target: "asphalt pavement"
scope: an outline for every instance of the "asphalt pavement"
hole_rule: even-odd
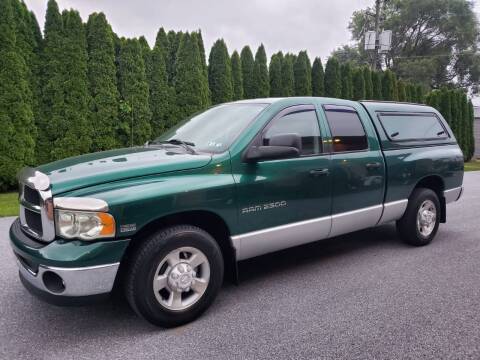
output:
[[[114,299],[105,303],[81,307],[58,307],[44,303],[30,295],[20,283],[14,258],[8,243],[8,229],[14,218],[0,218],[0,359],[7,359],[316,359],[480,359],[480,172],[466,173],[464,195],[461,201],[448,206],[448,223],[442,224],[433,244],[420,248],[410,247],[400,241],[392,224],[314,243],[247,261],[240,265],[242,279],[240,286],[226,284],[213,306],[198,320],[185,326],[167,330],[153,327],[136,316],[122,299]]]

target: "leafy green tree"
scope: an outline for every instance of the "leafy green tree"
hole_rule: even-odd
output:
[[[393,101],[395,100],[395,90],[394,92],[395,82],[394,75],[392,71],[387,69],[383,74],[382,81],[382,100]]]
[[[245,46],[242,50],[240,55],[241,59],[241,63],[243,84],[243,93],[245,99],[250,99],[255,97],[254,88],[253,72],[254,70],[254,60],[252,52],[249,46]]]
[[[16,174],[21,167],[32,164],[34,156],[34,139],[30,133],[35,131],[32,108],[30,99],[31,95],[28,79],[28,73],[25,61],[16,47],[14,11],[11,0],[1,0],[0,5],[0,122],[2,133],[0,140],[0,191],[6,190],[15,184]]]
[[[198,41],[194,34],[185,33],[182,37],[177,53],[176,74],[174,84],[175,88],[177,113],[176,120],[180,120],[208,107],[210,103],[209,95],[208,82],[205,76],[202,64],[200,51],[198,45]]]
[[[346,63],[341,65],[342,90],[341,95],[342,98],[352,100],[354,97],[354,90],[353,75],[352,68],[350,63]]]
[[[151,113],[149,105],[149,88],[146,76],[141,44],[137,39],[126,39],[122,38],[118,61],[118,82],[121,99],[123,103],[123,107],[129,111],[121,111],[120,138],[122,142],[125,146],[132,145],[139,145],[150,139],[152,131],[150,123],[151,117]]]
[[[324,96],[325,89],[324,86],[324,72],[321,60],[320,58],[316,57],[314,60],[312,67],[312,95],[315,96]]]
[[[382,92],[382,73],[377,71],[372,71],[371,76],[372,74],[372,79],[373,89],[372,93],[373,93],[372,99],[377,100],[382,100],[383,97]]]
[[[363,74],[363,70],[360,68],[356,68],[353,72],[353,99],[356,100],[360,100],[365,99],[365,80]]]
[[[117,86],[114,43],[112,30],[103,13],[93,13],[89,17],[86,27],[86,31],[88,55],[88,71],[89,91],[91,96],[89,105],[90,123],[93,129],[92,138],[92,151],[98,151],[111,149],[119,145],[117,138],[117,128],[119,97]]]
[[[90,95],[89,94],[89,85],[87,73],[87,51],[85,31],[84,25],[78,11],[72,10],[62,12],[63,27],[62,52],[61,64],[62,81],[61,88],[64,95],[63,102],[63,106],[57,114],[54,135],[53,148],[51,152],[53,159],[61,159],[67,157],[79,155],[89,152],[91,148],[93,129],[89,121],[90,117],[89,112]]]
[[[365,99],[373,99],[373,88],[372,73],[369,67],[364,65],[363,69],[363,73],[365,85]]]
[[[283,93],[282,76],[282,69],[283,55],[282,51],[272,55],[271,60],[269,66],[270,90],[270,97],[281,97]]]
[[[253,71],[253,92],[255,98],[263,98],[269,96],[269,79],[266,53],[263,44],[261,44],[256,53]]]
[[[157,34],[155,44],[152,53],[152,62],[149,99],[152,115],[151,122],[152,134],[152,138],[156,138],[168,128],[169,124],[169,118],[173,115],[174,107],[174,100],[171,88],[168,83],[168,77],[166,65],[166,61],[168,54],[168,41],[167,36],[163,28],[160,28]]]
[[[240,56],[235,49],[231,57],[232,78],[233,86],[233,100],[238,100],[243,99],[243,82],[241,62]]]
[[[401,80],[398,80],[397,83],[397,89],[398,97],[398,101],[405,102],[407,98],[406,93],[406,87],[405,83]]]
[[[289,97],[294,95],[294,83],[293,60],[293,56],[290,54],[286,54],[282,61],[282,96]]]
[[[231,65],[227,47],[223,39],[220,39],[215,42],[210,52],[208,70],[208,79],[212,102],[213,104],[217,104],[227,102],[233,100],[233,85]]]
[[[340,65],[338,61],[335,57],[330,57],[327,61],[325,69],[325,94],[327,97],[340,98],[342,94],[342,87],[341,78]]]
[[[311,96],[312,94],[311,64],[308,55],[306,51],[300,51],[294,64],[294,73],[295,95],[298,96]]]

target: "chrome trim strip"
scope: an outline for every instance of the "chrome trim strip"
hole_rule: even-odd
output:
[[[50,181],[49,177],[45,174],[39,171],[29,167],[24,167],[26,168],[21,169],[17,177],[19,181],[38,191],[44,191],[49,190],[50,186]]]
[[[328,237],[331,225],[331,216],[328,216],[320,218],[297,222],[256,231],[251,232],[244,234],[230,237],[236,250],[237,260],[242,260],[268,253],[322,239]]]
[[[55,295],[64,296],[86,296],[107,293],[112,290],[116,276],[120,263],[116,263],[89,267],[73,268],[50,267],[41,264],[36,274],[28,269],[17,259],[19,270],[25,279],[32,285],[41,290]],[[65,290],[60,293],[53,292],[47,289],[42,280],[43,274],[48,271],[54,272],[63,279]]]
[[[59,197],[54,199],[54,208],[59,209],[68,210],[91,211],[107,212],[109,209],[107,202],[103,200],[95,198],[81,197]]]
[[[332,215],[332,225],[329,237],[332,237],[375,226],[378,222],[382,214],[383,206],[384,205],[380,204],[365,208]]]
[[[402,199],[404,200],[392,201],[394,202],[385,203],[382,216],[377,225],[379,225],[398,220],[402,217],[406,210],[408,203],[408,199]]]
[[[458,187],[450,189],[444,191],[444,195],[445,201],[446,204],[459,200],[463,192],[463,186],[459,186],[461,187]]]

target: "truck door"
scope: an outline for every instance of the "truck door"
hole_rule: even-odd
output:
[[[330,145],[332,154],[330,171],[332,176],[332,226],[330,236],[334,236],[377,225],[383,210],[383,204],[385,180],[385,165],[376,134],[371,123],[361,108],[362,117],[354,107],[333,105],[324,105],[323,108],[331,136]]]
[[[316,109],[312,104],[289,107],[279,112],[257,136],[253,142],[257,145],[268,145],[270,137],[282,134],[298,134],[301,138],[301,149],[300,157],[260,161],[253,163],[240,162],[232,165],[236,188],[239,224],[243,234],[232,238],[237,249],[237,256],[239,260],[327,237],[330,231],[331,220],[330,215],[331,198],[330,169],[330,155],[324,152],[321,132]]]

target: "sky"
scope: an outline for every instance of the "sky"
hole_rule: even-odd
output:
[[[375,0],[244,0],[240,1],[222,0],[57,0],[61,10],[73,8],[79,11],[84,21],[88,20],[88,15],[93,12],[104,12],[117,35],[128,37],[136,37],[144,35],[153,47],[157,30],[162,26],[167,30],[194,30],[201,29],[207,53],[216,39],[222,38],[226,41],[229,51],[240,50],[245,45],[249,45],[254,53],[259,45],[263,43],[269,56],[278,51],[297,53],[302,50],[307,50],[311,59],[319,55],[324,62],[332,51],[341,45],[352,41],[347,27],[353,11],[373,5]],[[44,22],[47,0],[24,0],[28,7],[35,12],[41,28]],[[476,12],[480,20],[480,0],[473,0]],[[480,106],[480,96],[474,99],[476,105]]]

